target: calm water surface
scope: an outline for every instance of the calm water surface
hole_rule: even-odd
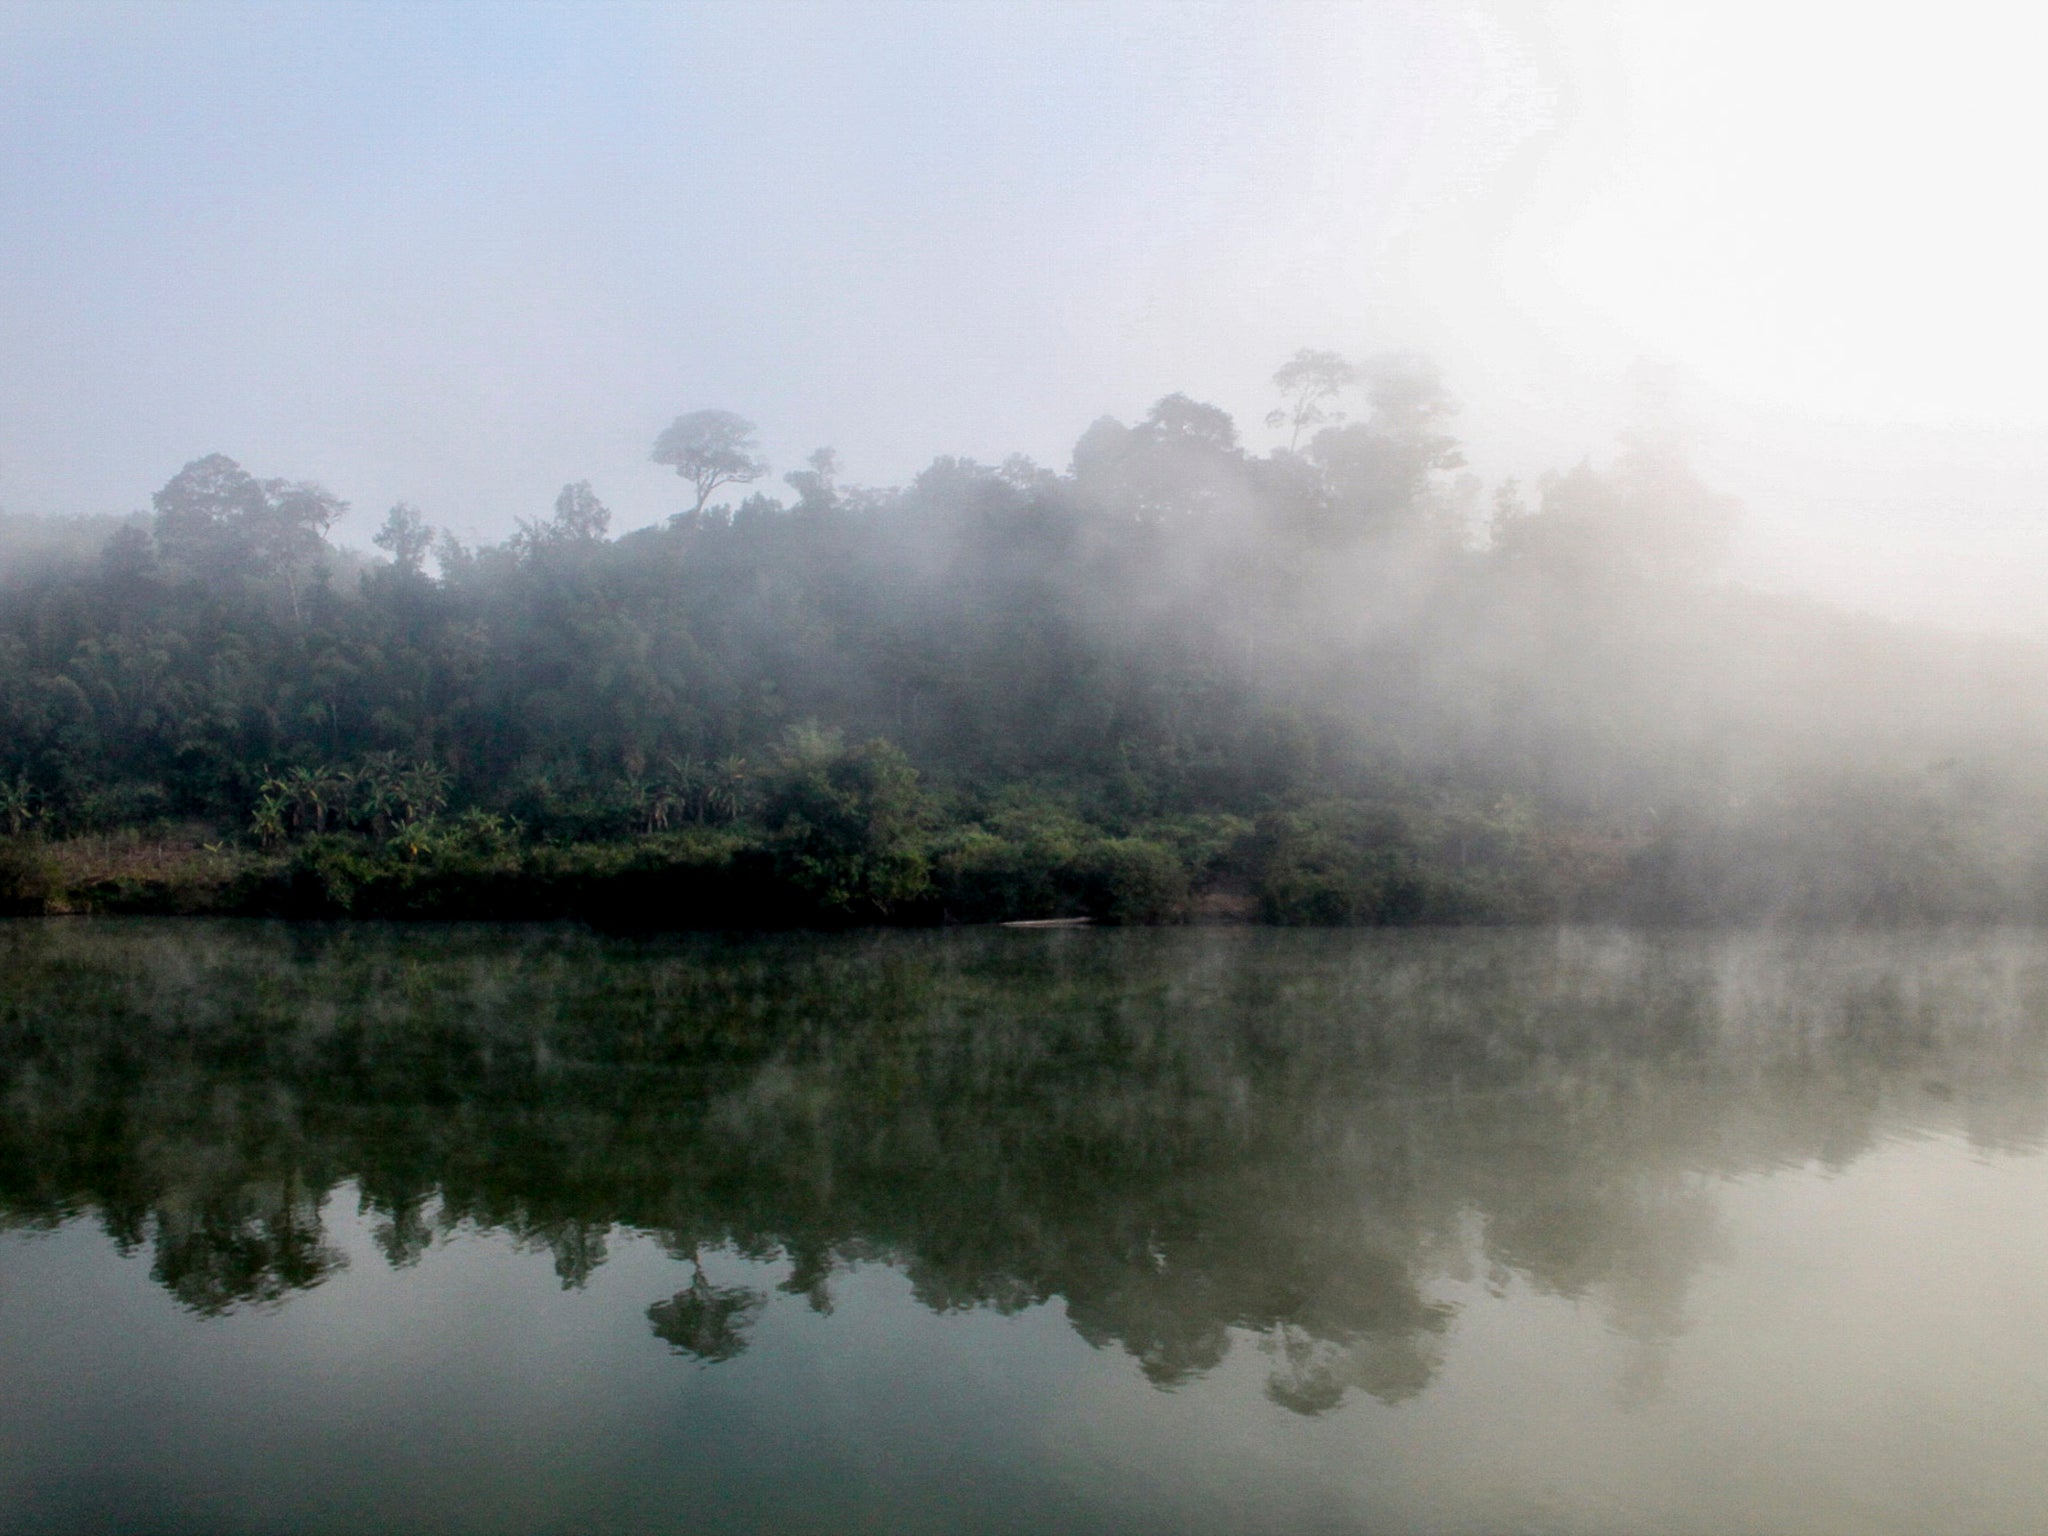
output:
[[[33,1531],[2012,1532],[2048,1529],[2048,942],[2035,934],[1008,932],[638,941],[551,930],[315,928],[189,923],[9,922],[0,941],[0,1530]]]

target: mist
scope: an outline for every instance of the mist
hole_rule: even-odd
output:
[[[2038,19],[1779,0],[721,0],[574,4],[82,3],[0,13],[0,1022],[0,1527],[245,1529],[2015,1531],[2048,1529],[2048,1243],[2047,401]]]
[[[1771,587],[1969,628],[2033,629],[2035,611],[2015,565],[2041,554],[2037,283],[2038,222],[2011,193],[2041,123],[2019,70],[2027,38],[1807,7],[1588,5],[1516,5],[608,7],[601,25],[568,8],[29,8],[4,21],[0,196],[23,237],[0,258],[0,330],[13,363],[0,405],[0,509],[34,515],[133,512],[184,462],[209,450],[323,479],[358,509],[340,536],[361,544],[387,505],[409,499],[470,539],[501,537],[564,482],[588,477],[630,528],[673,511],[643,445],[680,408],[725,402],[759,421],[778,465],[832,441],[864,484],[902,484],[939,453],[1056,461],[1094,414],[1132,415],[1176,389],[1257,421],[1265,369],[1300,345],[1427,352],[1457,381],[1477,472],[1526,479],[1608,442],[1630,411],[1631,371],[1645,359],[1681,377],[1710,476],[1746,502],[1736,568]]]
[[[27,237],[0,256],[0,328],[14,362],[0,409],[0,829],[21,846],[10,899],[39,906],[557,915],[616,907],[629,864],[685,922],[726,907],[766,920],[1043,918],[1497,921],[1559,916],[2013,917],[2048,910],[2036,495],[2048,398],[2033,375],[2036,221],[2005,191],[2032,130],[2020,37],[1836,24],[1829,10],[1585,5],[622,8],[65,9],[6,19],[0,192]]]

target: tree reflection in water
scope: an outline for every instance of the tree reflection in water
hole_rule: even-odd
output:
[[[731,1359],[746,1350],[748,1329],[767,1302],[765,1294],[745,1286],[712,1286],[693,1254],[693,1275],[690,1284],[666,1301],[656,1302],[647,1311],[655,1335],[677,1352],[711,1364]]]
[[[1055,1300],[1091,1345],[1121,1348],[1162,1389],[1199,1377],[1247,1335],[1269,1356],[1272,1399],[1313,1415],[1359,1391],[1395,1403],[1429,1388],[1456,1318],[1432,1292],[1461,1277],[1595,1301],[1637,1350],[1623,1392],[1654,1395],[1663,1349],[1684,1330],[1687,1287],[1716,1251],[1716,1180],[1816,1159],[1836,1166],[1904,1131],[1953,1130],[1987,1146],[2032,1145],[2042,1134],[2048,1067],[2048,944],[2020,935],[1630,935],[1602,932],[956,932],[630,941],[566,930],[299,928],[225,923],[0,924],[0,1221],[23,1227],[93,1215],[119,1244],[149,1249],[156,1280],[195,1312],[277,1304],[336,1272],[320,1211],[336,1185],[355,1183],[387,1261],[407,1266],[457,1225],[488,1229],[549,1252],[565,1287],[585,1283],[615,1228],[650,1232],[693,1269],[689,1284],[646,1310],[655,1337],[702,1362],[734,1359],[768,1295],[709,1283],[695,1257],[714,1248],[788,1263],[784,1291],[829,1314],[833,1272],[855,1261],[896,1265],[928,1308],[1017,1310]]]

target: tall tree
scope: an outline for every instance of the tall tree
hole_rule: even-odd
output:
[[[1233,419],[1222,409],[1176,392],[1157,401],[1139,426],[1127,429],[1110,417],[1096,421],[1074,448],[1073,475],[1085,499],[1142,523],[1172,523],[1203,516],[1229,500],[1241,477],[1243,460]]]
[[[585,542],[602,541],[608,529],[611,515],[609,510],[594,492],[588,480],[565,485],[557,497],[554,508],[554,525],[563,539]]]
[[[1447,430],[1457,405],[1436,370],[1423,359],[1391,353],[1371,360],[1361,371],[1372,408],[1367,420],[1323,428],[1310,442],[1306,454],[1323,475],[1338,527],[1358,531],[1421,527],[1435,510],[1433,499],[1443,473],[1463,467],[1465,461],[1458,440]]]
[[[1304,348],[1274,373],[1273,383],[1282,393],[1283,403],[1268,414],[1266,424],[1270,427],[1289,427],[1289,450],[1297,449],[1304,430],[1338,424],[1345,419],[1345,413],[1332,403],[1359,379],[1358,369],[1336,352]]]
[[[807,468],[785,474],[783,481],[798,493],[800,509],[806,511],[828,511],[837,500],[836,480],[840,468],[838,455],[831,447],[823,447],[814,451],[807,460]]]
[[[723,485],[751,483],[767,474],[770,465],[756,454],[755,424],[733,412],[716,409],[704,409],[681,415],[657,437],[651,457],[654,462],[670,466],[697,491],[692,513],[701,513],[713,492]]]
[[[373,543],[389,552],[397,569],[415,575],[422,573],[425,558],[434,541],[435,531],[425,522],[419,509],[409,503],[401,502],[391,507],[383,526],[373,537]]]
[[[295,616],[299,616],[299,572],[326,549],[325,533],[348,505],[316,483],[254,478],[229,456],[213,454],[187,464],[153,499],[157,545],[167,558],[209,576],[251,576],[285,582]]]

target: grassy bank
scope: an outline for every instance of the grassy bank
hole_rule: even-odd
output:
[[[550,840],[504,817],[479,813],[430,820],[384,833],[322,831],[267,848],[200,823],[179,823],[66,839],[0,838],[0,910],[12,913],[200,914],[316,918],[583,920],[607,925],[687,928],[930,924],[1086,917],[1104,923],[1247,922],[1339,925],[1536,919],[1580,908],[1621,870],[1614,851],[1595,840],[1537,836],[1509,811],[1487,816],[1427,816],[1361,803],[1323,803],[1251,818],[1209,815],[1101,826],[1048,805],[1010,801],[973,818],[895,820],[856,794],[851,805],[820,804],[774,822],[741,821],[599,840]]]

